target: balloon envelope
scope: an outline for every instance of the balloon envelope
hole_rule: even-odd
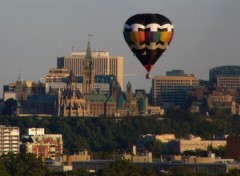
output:
[[[173,26],[170,20],[164,16],[159,14],[136,14],[128,19],[124,25],[123,34],[126,42],[131,50],[148,72],[150,72],[154,64],[166,49],[170,43],[172,39],[174,31]]]

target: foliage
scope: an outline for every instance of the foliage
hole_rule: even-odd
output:
[[[64,147],[64,154],[72,154],[86,149],[94,153],[97,157],[104,156],[110,159],[115,153],[122,152],[131,151],[132,145],[136,144],[141,135],[148,134],[160,134],[171,133],[175,134],[176,138],[183,138],[191,134],[197,135],[205,139],[212,139],[213,136],[222,136],[226,134],[240,134],[239,128],[240,124],[240,116],[226,116],[222,117],[216,116],[202,116],[178,109],[172,109],[167,111],[167,113],[163,120],[159,120],[158,118],[150,117],[126,117],[115,119],[116,118],[94,117],[83,118],[77,117],[60,118],[58,117],[45,117],[41,118],[37,117],[24,117],[4,116],[0,116],[0,125],[7,125],[16,126],[20,127],[21,134],[26,134],[27,128],[33,127],[44,128],[46,133],[61,134],[63,135]],[[164,145],[154,140],[150,140],[145,144],[145,148],[152,152],[154,157],[163,154]],[[219,150],[217,156],[225,156],[224,148]],[[211,150],[212,152],[216,152],[215,150]]]
[[[5,106],[4,107],[2,110],[2,115],[6,115],[4,116],[9,115],[7,116],[14,114],[12,113],[16,112],[17,105],[17,101],[11,98],[9,99],[8,99],[4,102]]]
[[[240,170],[238,169],[232,169],[232,171],[231,169],[227,175],[228,176],[240,176]]]
[[[116,161],[112,163],[107,167],[106,166],[103,170],[99,171],[98,175],[101,176],[141,176],[141,170],[139,166],[135,165],[128,161],[124,160],[116,160]]]
[[[7,175],[21,176],[25,175],[30,176],[43,176],[47,174],[48,173],[48,169],[44,167],[42,162],[40,159],[34,158],[36,157],[32,154],[19,154],[7,153],[9,154],[4,154],[0,156],[0,175],[4,175],[9,176]]]

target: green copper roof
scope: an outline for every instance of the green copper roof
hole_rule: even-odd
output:
[[[95,95],[97,94],[93,95],[89,94],[90,95],[85,95],[86,100],[92,102],[105,102],[108,98],[108,102],[113,102],[116,100],[112,97],[109,97],[109,98],[104,95]]]
[[[132,86],[130,82],[128,80],[127,86],[126,84],[127,89],[132,88]]]
[[[90,95],[85,95],[86,100],[92,102],[106,102],[104,101],[108,98],[104,95],[96,95],[88,94]]]

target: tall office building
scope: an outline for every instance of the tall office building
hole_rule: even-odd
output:
[[[174,76],[155,76],[152,81],[152,85],[151,94],[154,106],[155,105],[159,105],[165,108],[167,108],[171,106],[176,106],[183,107],[185,104],[187,100],[187,92],[195,87],[199,85],[199,81],[195,75],[191,74],[182,74],[182,71],[181,74],[174,74]]]
[[[19,149],[20,131],[18,127],[14,127],[4,126],[0,125],[0,155],[5,154],[9,153],[7,152],[19,153]]]
[[[240,102],[240,66],[232,65],[228,65],[230,66],[222,66],[213,68],[209,70],[209,80],[210,84],[220,88],[226,88],[231,91],[232,91],[233,94],[237,103],[239,104]]]
[[[240,66],[236,66],[230,65],[232,66],[222,66],[213,68],[209,70],[209,80],[211,84],[216,86],[219,87],[236,88],[240,88]]]
[[[105,51],[92,51],[91,54],[93,61],[94,68],[95,72],[95,75],[114,75],[118,78],[117,79],[122,89],[123,87],[123,57],[121,56],[110,56],[109,52]],[[84,51],[75,51],[77,52],[72,52],[70,56],[58,57],[57,58],[57,68],[63,68],[74,71],[75,76],[83,76],[84,58],[85,60],[86,52]]]

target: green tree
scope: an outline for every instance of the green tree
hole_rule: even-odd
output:
[[[6,116],[7,115],[11,115],[15,112],[16,112],[17,105],[17,101],[11,98],[9,99],[8,99],[4,102],[5,106],[2,110],[2,115]]]
[[[3,161],[0,160],[0,175],[3,176],[10,176],[10,175],[7,170],[5,166],[4,165]]]
[[[43,176],[47,174],[48,173],[48,169],[44,167],[42,162],[40,159],[34,158],[36,157],[32,154],[19,154],[7,153],[9,154],[5,154],[0,157],[0,164],[2,161],[2,164],[9,175],[14,176],[21,176],[25,175],[30,176]]]
[[[107,167],[102,170],[99,173],[98,172],[99,176],[141,176],[141,170],[139,166],[133,164],[128,161],[124,160],[116,160],[116,161],[112,163]]]
[[[233,169],[229,171],[228,176],[240,176],[240,169]]]
[[[142,171],[141,175],[148,176],[158,176],[158,174],[156,169],[151,167],[146,167],[148,168],[143,168]]]

